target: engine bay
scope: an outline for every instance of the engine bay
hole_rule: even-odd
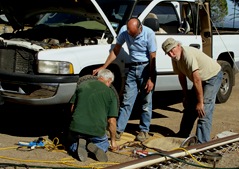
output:
[[[26,29],[28,30],[21,30],[11,33],[2,33],[1,37],[8,40],[20,41],[24,41],[29,42],[32,44],[38,45],[45,49],[63,48],[67,47],[80,46],[93,45],[102,44],[106,44],[112,43],[113,39],[111,36],[104,31],[100,30],[92,30],[86,29],[82,27],[76,26],[67,26],[55,27],[51,27],[44,25],[38,25],[37,27]]]

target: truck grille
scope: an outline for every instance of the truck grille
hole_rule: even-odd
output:
[[[0,70],[3,71],[10,73],[17,73],[30,74],[34,74],[34,67],[35,61],[34,57],[35,53],[24,48],[3,48],[1,49],[0,50]]]

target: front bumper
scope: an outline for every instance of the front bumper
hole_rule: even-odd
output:
[[[68,103],[75,91],[79,77],[78,75],[68,75],[64,76],[60,75],[28,75],[24,74],[8,73],[0,72],[0,92],[5,101],[13,102],[21,104],[38,105],[48,105],[61,104]]]

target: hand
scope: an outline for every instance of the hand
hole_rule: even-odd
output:
[[[103,69],[103,65],[102,67],[100,67],[96,69],[94,69],[92,74],[95,75],[102,69]]]
[[[117,145],[116,141],[112,141],[111,139],[111,144],[110,149],[112,152],[117,151],[119,150],[119,146]]]
[[[152,89],[153,91],[154,85],[154,83],[150,80],[152,79],[148,79],[147,83],[146,84],[145,88],[147,91],[145,92],[149,93]]]
[[[113,147],[111,145],[110,150],[110,151],[114,152],[119,150],[119,146]]]
[[[198,111],[198,117],[200,118],[204,117],[206,113],[205,114],[204,108],[204,104],[202,103],[197,103],[196,108],[197,113]]]

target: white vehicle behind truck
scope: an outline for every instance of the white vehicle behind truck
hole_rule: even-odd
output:
[[[230,96],[232,88],[235,83],[235,74],[239,65],[239,52],[237,44],[239,33],[235,30],[227,31],[214,28],[211,23],[210,16],[210,7],[209,2],[193,0],[179,1],[159,0],[82,0],[78,1],[72,0],[56,0],[46,1],[44,0],[26,1],[28,5],[25,6],[25,0],[0,0],[0,7],[2,12],[6,17],[13,30],[12,32],[6,32],[0,35],[0,91],[3,98],[7,101],[23,104],[38,105],[51,105],[68,103],[76,88],[78,79],[84,75],[91,74],[93,70],[103,64],[108,56],[109,52],[113,47],[116,42],[117,33],[130,17],[138,17],[144,25],[150,27],[155,31],[158,47],[156,61],[156,77],[155,91],[162,91],[181,90],[177,77],[173,72],[170,58],[162,51],[161,46],[162,42],[168,37],[172,37],[179,41],[184,45],[191,46],[198,48],[216,60],[221,64],[224,74],[224,78],[216,99],[220,103],[226,102]],[[129,61],[128,50],[125,44],[118,57],[108,68],[114,72],[116,78],[113,85],[120,94],[122,92]],[[33,28],[24,29],[25,26]]]

